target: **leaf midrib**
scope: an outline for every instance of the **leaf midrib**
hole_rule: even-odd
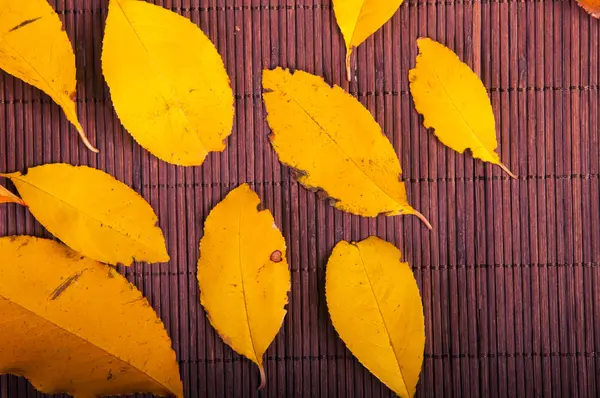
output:
[[[240,199],[240,208],[238,220],[238,261],[240,273],[242,293],[244,303],[244,307],[246,318],[246,322],[255,358],[259,363],[260,361],[255,345],[252,330],[250,323],[250,317],[248,307],[246,294],[244,280],[244,272],[242,262],[243,257],[242,254],[242,236],[241,231],[244,201],[243,194]]]
[[[435,77],[439,82],[447,97],[449,98],[450,102],[457,112],[463,122],[476,141],[480,143],[480,147],[485,149],[489,153],[491,152],[485,146],[478,136],[476,135],[475,131],[467,120],[462,113],[460,108],[458,106],[448,90],[445,85],[443,81],[437,72],[435,67],[435,63],[432,63],[431,69]],[[468,148],[473,152],[476,148]],[[459,58],[457,61],[462,63]],[[469,72],[474,73],[473,70]]]
[[[376,295],[368,272],[359,246],[358,244],[353,244],[356,248],[358,252],[364,272],[368,281],[370,290],[373,296],[375,302],[385,330],[391,348],[394,354],[395,359],[398,366],[398,371],[400,375],[406,391],[408,392],[408,386],[405,379],[398,356],[394,347],[388,327],[380,305]]]

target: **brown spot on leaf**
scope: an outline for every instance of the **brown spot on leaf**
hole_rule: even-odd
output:
[[[49,298],[51,300],[55,300],[61,295],[76,281],[77,281],[85,270],[82,271],[73,275],[68,278],[57,287],[52,293]]]
[[[282,260],[282,252],[278,250],[275,250],[270,256],[270,260],[276,263],[281,262]]]
[[[17,25],[9,30],[9,32],[12,32],[20,29],[42,18],[43,17],[38,17],[32,19],[26,20]]]

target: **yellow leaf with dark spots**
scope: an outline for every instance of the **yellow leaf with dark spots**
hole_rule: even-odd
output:
[[[116,112],[124,126],[139,144],[159,158],[167,162],[184,166],[201,165],[209,152],[224,150],[227,138],[232,132],[234,109],[234,97],[222,59],[212,43],[197,26],[188,19],[156,5],[136,0],[110,0],[102,53],[102,68]]]
[[[281,326],[286,313],[285,306],[288,301],[287,295],[290,289],[290,275],[286,258],[286,247],[285,240],[275,224],[271,213],[267,210],[260,211],[256,208],[260,203],[260,199],[248,185],[244,184],[230,192],[223,201],[216,205],[210,213],[205,223],[204,235],[200,243],[200,257],[198,263],[198,278],[202,303],[213,326],[227,344],[259,366],[261,378],[260,388],[265,387],[266,379],[263,366],[263,355],[275,337]]]
[[[328,261],[326,273],[326,296],[328,309],[335,329],[348,348],[366,368],[398,395],[406,398],[414,396],[422,365],[425,341],[424,314],[418,287],[409,264],[401,261],[401,252],[391,244],[375,237],[371,237],[358,243],[350,243],[342,241],[336,245]]]
[[[419,49],[415,68],[409,71],[410,89],[417,111],[423,115],[425,127],[434,129],[435,134],[443,144],[460,153],[470,149],[474,157],[499,166],[512,177],[516,178],[505,165],[500,162],[499,156],[495,151],[497,147],[495,120],[491,103],[485,87],[479,78],[465,63],[461,62],[457,55],[445,46],[428,38],[421,38],[417,41]]]
[[[94,152],[98,152],[89,142],[78,119],[75,102],[76,90],[76,69],[75,58],[71,44],[58,15],[46,0],[0,0],[0,68],[12,75],[40,89],[50,96],[63,110],[67,118],[76,128],[86,146]]]
[[[0,238],[0,325],[0,374],[13,374],[26,377],[41,392],[52,394],[67,393],[80,398],[147,392],[160,396],[184,397],[175,353],[163,324],[142,294],[113,268],[82,256],[62,244],[49,240],[23,236]]]
[[[268,114],[267,120],[272,131],[271,142],[281,162],[299,171],[298,182],[310,189],[322,189],[334,202],[334,206],[341,210],[363,216],[374,217],[380,214],[391,216],[403,214],[416,215],[431,229],[429,222],[408,203],[405,186],[401,179],[402,170],[394,148],[373,117],[363,105],[338,86],[331,87],[319,77],[300,71],[294,73],[279,68],[263,72],[263,96]]]
[[[50,232],[73,249],[91,258],[105,263],[131,265],[134,260],[152,262],[164,262],[169,261],[163,234],[157,225],[157,218],[151,206],[138,194],[130,188],[102,171],[87,167],[77,167],[65,164],[49,164],[28,169],[27,174],[15,173],[3,175],[12,180],[34,217]]]

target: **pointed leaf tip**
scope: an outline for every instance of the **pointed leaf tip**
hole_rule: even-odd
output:
[[[26,203],[20,198],[2,186],[0,186],[0,203],[13,203],[21,205],[27,207]],[[4,176],[5,175],[0,175],[0,176]]]

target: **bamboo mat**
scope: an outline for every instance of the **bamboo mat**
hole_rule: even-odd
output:
[[[172,260],[167,264],[139,264],[121,271],[143,291],[166,325],[179,359],[186,397],[392,397],[392,393],[356,361],[335,333],[328,316],[324,296],[325,264],[333,245],[340,240],[359,240],[375,234],[397,245],[414,270],[423,297],[427,339],[424,364],[417,392],[418,397],[594,397],[600,395],[600,228],[599,156],[600,112],[599,73],[600,25],[569,0],[407,0],[389,23],[357,49],[357,81],[345,82],[344,46],[328,0],[167,0],[155,2],[191,19],[215,42],[226,64],[236,98],[235,127],[224,153],[210,155],[202,167],[180,168],[161,162],[139,147],[117,121],[102,75],[99,61],[108,0],[50,0],[63,19],[75,49],[78,69],[78,111],[86,133],[102,152],[96,156],[85,149],[59,109],[47,96],[0,71],[0,173],[52,162],[90,165],[106,171],[142,194],[157,211]],[[411,203],[433,223],[431,233],[414,217],[363,219],[336,211],[316,195],[300,187],[288,169],[280,165],[267,139],[269,131],[261,98],[261,69],[277,66],[306,70],[350,91],[372,112],[398,151]],[[267,389],[258,393],[258,369],[225,346],[208,323],[199,301],[196,266],[203,223],[210,209],[230,190],[248,181],[273,213],[287,240],[293,287],[285,323],[266,355]],[[426,130],[410,99],[407,75],[417,54],[416,37],[429,36],[454,49],[481,77],[489,91],[497,121],[500,159],[520,178],[511,181],[501,170],[447,149]],[[0,205],[0,236],[19,234],[49,236],[23,207]],[[0,398],[39,396],[23,378],[0,377]]]

